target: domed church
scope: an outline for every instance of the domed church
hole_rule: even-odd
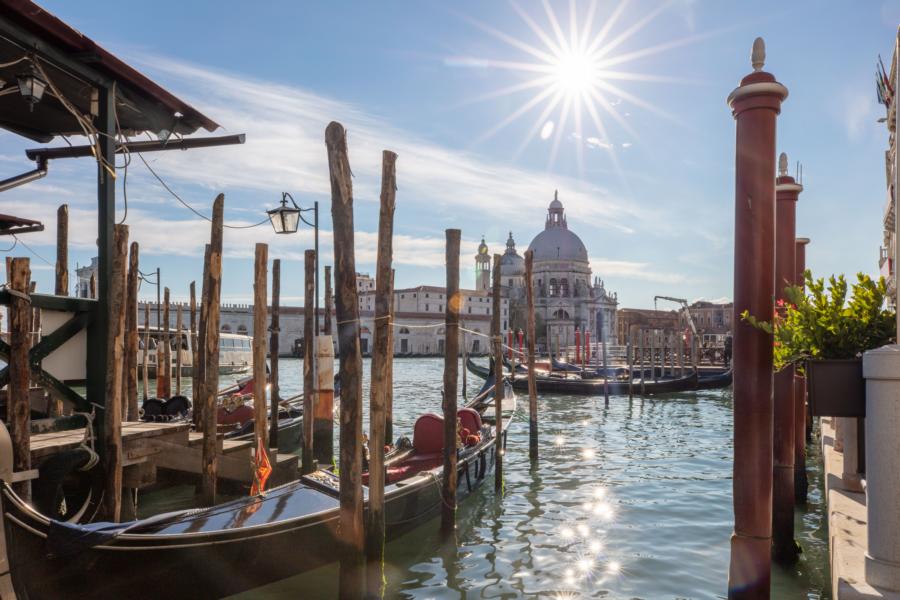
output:
[[[611,344],[616,344],[616,319],[617,295],[606,291],[602,279],[592,276],[586,247],[579,237],[568,228],[564,207],[555,192],[546,217],[544,230],[537,234],[528,246],[534,255],[533,274],[537,338],[547,344],[547,338],[555,346],[558,340],[562,346],[573,345],[575,328],[590,331],[592,343],[604,339]],[[514,329],[525,328],[526,302],[524,284],[525,267],[523,258],[517,252],[511,231],[501,258],[501,282],[510,303],[510,324]],[[489,290],[491,262],[487,246],[483,239],[476,256],[476,289]]]

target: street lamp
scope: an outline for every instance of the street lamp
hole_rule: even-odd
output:
[[[319,221],[318,201],[314,202],[314,207],[303,209],[298,206],[290,193],[282,192],[281,206],[266,212],[276,234],[289,234],[296,233],[301,221],[314,229],[315,271],[314,328],[314,336],[318,336],[319,330],[319,319],[318,315],[319,305]],[[313,210],[313,223],[309,222],[302,214]],[[287,204],[289,198],[292,206]]]
[[[16,76],[19,89],[21,95],[29,104],[29,108],[33,111],[33,106],[41,100],[47,85],[33,62],[29,61],[29,68],[24,72]]]

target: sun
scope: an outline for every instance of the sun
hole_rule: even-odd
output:
[[[662,82],[677,83],[677,79],[625,70],[623,65],[717,34],[713,32],[625,51],[626,43],[667,9],[671,3],[664,2],[651,11],[637,14],[634,22],[626,24],[628,0],[619,1],[601,19],[598,0],[582,3],[588,9],[578,14],[575,0],[568,2],[568,23],[560,19],[549,0],[542,0],[543,16],[534,17],[511,0],[511,5],[536,40],[531,41],[506,33],[466,15],[458,15],[485,32],[523,53],[523,60],[495,60],[482,58],[455,57],[446,61],[448,65],[513,71],[525,75],[518,82],[475,98],[469,102],[493,100],[506,96],[522,95],[527,99],[476,139],[475,144],[485,141],[525,115],[534,115],[534,123],[511,157],[515,160],[536,138],[551,144],[547,167],[553,168],[563,138],[575,141],[579,176],[584,174],[584,150],[607,150],[616,171],[625,181],[617,154],[641,139],[629,119],[632,106],[675,121],[671,115],[624,87],[622,83]],[[609,127],[615,125],[615,136]]]
[[[590,55],[580,51],[571,51],[560,56],[554,66],[553,74],[556,86],[564,93],[571,98],[589,92],[594,86],[599,69],[599,62],[594,60]]]

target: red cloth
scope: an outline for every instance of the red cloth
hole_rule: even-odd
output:
[[[254,418],[253,409],[246,405],[242,405],[231,412],[226,411],[223,407],[219,407],[217,411],[217,423],[225,425],[242,424]]]
[[[417,454],[427,454],[439,452],[443,449],[443,430],[444,422],[443,418],[438,415],[429,413],[419,417],[414,425],[413,446]]]
[[[268,457],[268,453],[264,447],[263,440],[260,436],[256,452],[255,461],[254,480],[250,490],[250,496],[260,495],[264,493],[266,482],[272,472],[272,468]]]

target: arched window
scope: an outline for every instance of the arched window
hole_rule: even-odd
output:
[[[238,326],[237,333],[242,335],[246,335],[248,332],[248,330],[246,326],[242,324]]]
[[[557,297],[559,293],[559,289],[557,281],[555,278],[551,278],[549,285],[549,297]]]
[[[221,327],[221,332],[226,333],[230,333],[232,330],[230,325],[228,324],[223,324]]]
[[[569,297],[569,286],[567,278],[563,278],[560,282],[560,295],[563,297]]]
[[[553,313],[553,318],[557,319],[561,319],[568,320],[570,317],[568,312],[562,309],[559,309]]]
[[[399,331],[400,334],[409,334],[410,332],[410,330],[406,327],[401,327]]]

